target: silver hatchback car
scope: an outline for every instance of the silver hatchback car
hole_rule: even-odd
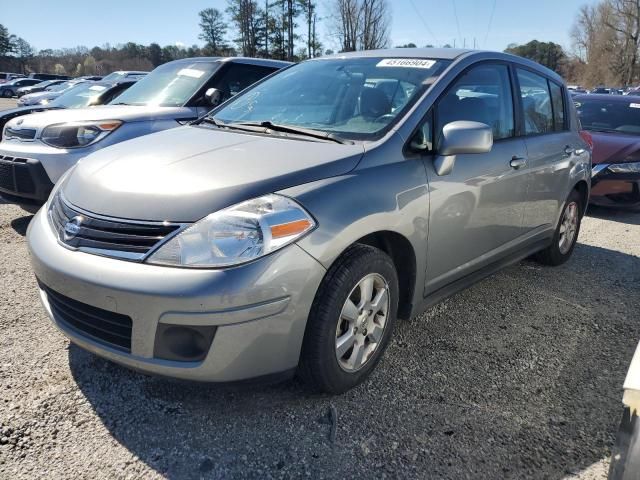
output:
[[[507,54],[447,49],[401,49],[344,54],[303,62],[267,78],[190,125],[120,143],[90,155],[65,175],[29,226],[28,241],[44,307],[57,327],[78,345],[98,355],[140,371],[186,379],[221,382],[298,374],[319,390],[338,393],[357,385],[373,371],[389,342],[397,318],[407,318],[506,265],[534,254],[543,264],[560,265],[572,255],[590,192],[591,157],[562,78],[539,65]]]

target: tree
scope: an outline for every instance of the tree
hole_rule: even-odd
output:
[[[386,0],[362,0],[361,9],[362,22],[361,47],[364,50],[384,48],[388,46],[389,42],[390,21],[391,17],[389,6]]]
[[[11,53],[13,47],[12,43],[12,39],[7,28],[0,24],[0,56],[5,56]]]
[[[251,57],[256,57],[261,45],[261,38],[264,26],[264,16],[255,0],[228,0],[228,6],[227,11],[240,36],[235,41],[239,46],[244,56]]]
[[[199,26],[203,32],[198,37],[204,41],[207,49],[214,55],[220,55],[222,50],[227,48],[224,41],[227,31],[227,25],[222,13],[218,9],[212,8],[208,8],[199,12],[200,20]]]
[[[637,76],[637,47],[633,49],[633,31],[624,34],[624,29],[634,27],[629,23],[629,17],[620,14],[618,0],[604,0],[595,5],[587,6],[580,8],[571,33],[577,57],[583,62],[580,83],[590,87],[601,84],[621,85],[633,81]],[[637,0],[628,0],[630,7],[638,3]]]
[[[333,12],[336,24],[336,34],[342,46],[342,51],[368,50],[388,47],[391,16],[388,0],[334,0],[333,7]]]
[[[159,44],[155,43],[151,43],[147,49],[147,57],[154,67],[156,67],[162,64],[162,49]]]
[[[411,42],[406,44],[397,46],[396,48],[417,48],[417,45],[415,43]]]
[[[359,19],[360,9],[359,0],[335,0],[334,5],[334,15],[336,18],[336,32],[341,44],[341,51],[345,52],[358,50],[358,39],[360,27],[360,17]]]
[[[316,32],[317,15],[316,12],[317,7],[316,3],[311,0],[298,0],[302,7],[304,13],[304,17],[307,25],[307,52],[306,54],[307,58],[312,58],[317,56],[321,53],[322,46],[318,39]]]
[[[552,42],[540,42],[535,40],[523,45],[510,44],[504,52],[509,53],[530,59],[545,66],[550,69],[560,73],[561,63],[565,60],[566,56],[561,46]]]
[[[13,42],[13,46],[12,50],[18,61],[23,74],[27,72],[27,65],[29,61],[34,57],[35,51],[31,45],[27,41],[20,37],[17,37]]]

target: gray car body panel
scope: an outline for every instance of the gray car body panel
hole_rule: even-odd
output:
[[[296,323],[295,332],[281,354],[287,361],[269,360],[269,368],[260,368],[254,375],[277,372],[276,366],[295,368],[310,307],[324,273],[351,244],[371,235],[392,235],[415,265],[409,292],[403,292],[404,316],[416,314],[435,301],[503,266],[549,245],[567,196],[580,181],[590,185],[590,155],[571,110],[569,131],[537,137],[521,137],[495,142],[491,153],[457,156],[452,174],[440,177],[434,172],[434,154],[420,155],[406,148],[411,137],[431,107],[455,79],[470,66],[483,61],[506,62],[535,70],[561,83],[557,75],[529,61],[504,54],[450,50],[398,50],[344,54],[350,56],[449,58],[455,60],[396,125],[377,141],[345,145],[270,137],[190,126],[137,139],[92,155],[80,164],[61,186],[67,199],[83,209],[118,217],[142,220],[194,221],[225,206],[274,191],[295,198],[317,221],[318,227],[295,244],[241,267],[203,271],[146,266],[70,251],[57,243],[42,212],[35,219],[28,235],[36,272],[43,282],[75,299],[107,309],[133,313],[144,325],[137,327],[151,339],[163,314],[146,300],[162,297],[162,309],[200,308],[206,297],[209,311],[223,311],[227,301],[221,292],[256,292],[251,298],[232,296],[231,306],[253,308],[258,301],[267,302],[274,311],[281,299],[280,282],[294,293],[282,312],[272,316]],[[224,353],[247,364],[254,357],[266,362],[265,349],[272,355],[268,330],[256,336],[236,337]],[[114,359],[142,370],[189,378],[220,380],[221,371],[213,363],[204,368],[165,368],[162,363],[148,359],[141,365],[132,357]],[[66,332],[73,340],[103,356],[113,359],[113,353]],[[509,167],[513,155],[527,158],[527,167],[517,170]],[[224,275],[230,282],[199,283],[204,275],[213,279]],[[171,286],[177,274],[194,289]],[[224,321],[217,315],[204,321],[217,325]],[[148,271],[148,283],[133,274]],[[299,271],[308,269],[312,278],[305,280]],[[540,138],[548,138],[553,147],[545,148]],[[217,361],[228,368],[228,361],[217,357]],[[195,290],[203,297],[189,298]],[[59,252],[63,261],[51,259]],[[287,271],[296,284],[288,283]],[[217,336],[211,351],[215,356]],[[570,154],[562,154],[568,145]],[[105,269],[107,275],[96,278]]]
[[[96,153],[87,161],[79,164],[64,185],[65,196],[70,202],[90,211],[113,217],[139,219],[153,216],[150,220],[181,222],[194,222],[211,213],[244,200],[292,186],[347,173],[355,167],[363,154],[363,145],[343,145],[256,135],[239,135],[232,132],[196,126],[186,126],[143,138],[138,138]],[[151,213],[147,204],[150,200],[157,206]],[[126,178],[121,175],[123,169],[127,171]]]
[[[66,296],[89,302],[96,307],[129,315],[133,321],[131,354],[126,354],[84,337],[56,322],[57,326],[76,343],[87,349],[119,363],[148,372],[190,379],[225,382],[290,370],[297,364],[306,322],[306,316],[325,270],[318,262],[295,245],[259,261],[223,270],[190,270],[119,261],[64,249],[57,242],[49,226],[46,212],[42,208],[30,223],[28,238],[34,272],[40,281]],[[153,358],[155,331],[160,321],[191,325],[203,324],[219,326],[210,352],[202,362],[175,362]],[[53,318],[46,296],[42,293],[41,298],[48,313]]]

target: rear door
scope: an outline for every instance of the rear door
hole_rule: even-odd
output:
[[[430,208],[426,295],[431,293],[467,275],[493,261],[515,244],[522,233],[522,220],[526,198],[526,167],[512,167],[526,161],[526,151],[523,139],[516,136],[512,76],[507,63],[483,63],[472,67],[460,76],[437,102],[435,108],[435,139],[439,136],[445,124],[459,120],[469,120],[484,123],[492,127],[494,138],[492,151],[485,154],[457,155],[452,173],[439,177],[428,159],[426,163],[430,193]]]
[[[539,228],[546,228],[555,223],[557,214],[564,201],[572,162],[576,150],[581,148],[581,141],[577,134],[569,130],[568,107],[563,86],[535,72],[518,67],[516,71],[520,101],[523,115],[523,131],[527,149],[529,186],[528,201],[524,213],[523,226],[528,230]]]

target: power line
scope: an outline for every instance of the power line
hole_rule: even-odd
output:
[[[493,4],[488,24],[487,29],[487,30],[483,43],[482,48],[486,48],[486,44],[491,27],[494,16],[497,0],[493,0]]]
[[[432,36],[435,41],[436,45],[440,44],[437,38],[433,32],[429,27],[426,21],[419,10],[418,9],[414,1],[415,0],[410,0],[410,2],[414,10],[419,18],[423,24],[428,33]]]
[[[452,0],[453,7],[454,13],[457,29],[459,39],[462,40],[462,36],[461,33],[459,20],[458,16],[457,11],[455,0]]]

